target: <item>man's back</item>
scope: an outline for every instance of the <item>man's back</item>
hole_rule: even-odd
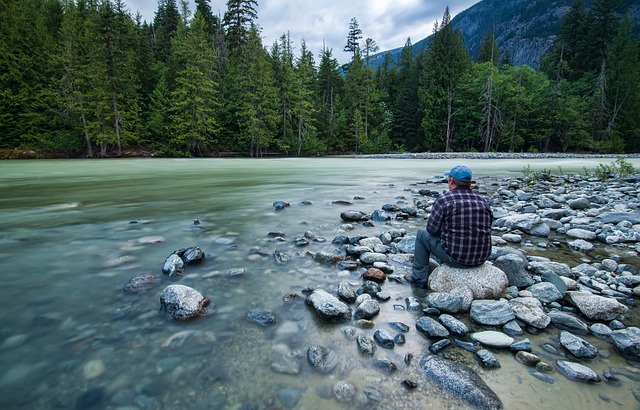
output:
[[[491,226],[493,222],[493,215],[489,205],[483,197],[470,189],[456,188],[440,196],[433,205],[431,214],[427,223],[427,229],[431,234],[440,236],[444,250],[456,261],[462,265],[469,266],[474,266],[484,263],[491,253]]]

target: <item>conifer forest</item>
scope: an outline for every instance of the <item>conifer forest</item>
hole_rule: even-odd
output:
[[[452,26],[448,7],[439,22],[417,35],[429,36],[427,47],[415,52],[409,39],[396,60],[388,54],[374,65],[370,61],[379,50],[375,39],[364,38],[356,16],[344,25],[345,47],[351,57],[347,64],[339,64],[331,49],[309,50],[304,42],[285,33],[272,44],[262,44],[256,0],[227,0],[224,15],[213,15],[210,0],[196,0],[195,10],[190,10],[187,1],[160,0],[152,22],[143,21],[139,14],[133,15],[122,0],[0,0],[0,157],[112,157],[149,155],[179,157],[242,156],[311,156],[433,151],[626,153],[640,151],[640,42],[634,35],[634,18],[610,0],[575,1],[538,67],[511,65],[509,50],[497,45],[492,32],[487,32],[478,55],[469,55],[462,34]]]

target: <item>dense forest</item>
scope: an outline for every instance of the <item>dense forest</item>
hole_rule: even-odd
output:
[[[415,151],[639,152],[640,145],[640,42],[633,37],[633,17],[618,8],[616,0],[595,0],[587,10],[582,0],[576,0],[563,22],[552,48],[543,56],[539,70],[511,64],[508,50],[501,49],[488,31],[476,56],[469,56],[461,33],[452,27],[448,10],[434,27],[426,48],[414,53],[409,39],[397,61],[388,59],[374,70],[367,62],[379,50],[374,39],[364,39],[356,17],[345,28],[345,48],[353,58],[341,66],[328,48],[320,51],[316,58],[303,41],[296,48],[287,32],[268,47],[262,44],[255,0],[228,0],[225,15],[214,15],[208,0],[196,0],[196,10],[189,10],[188,1],[160,0],[152,23],[131,14],[122,0],[0,0],[0,150],[2,157],[108,157],[134,155],[182,156],[267,155],[311,156],[344,153],[371,153]]]

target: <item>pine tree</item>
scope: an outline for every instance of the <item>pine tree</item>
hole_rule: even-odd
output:
[[[366,142],[367,134],[365,124],[365,112],[367,108],[367,73],[362,60],[359,49],[358,48],[350,63],[345,82],[345,96],[350,133],[352,134],[354,143],[354,149],[356,153],[360,152],[360,146]]]
[[[318,79],[317,92],[320,103],[318,129],[320,138],[326,142],[329,146],[336,146],[339,111],[341,106],[340,101],[344,80],[340,72],[338,61],[332,55],[332,50],[324,48],[321,54],[321,59],[318,71]]]
[[[351,53],[354,57],[359,50],[359,42],[362,38],[362,31],[359,27],[356,17],[353,17],[350,22],[348,35],[347,36],[347,41],[343,51]]]
[[[227,11],[224,15],[223,24],[226,30],[227,40],[230,48],[233,49],[238,47],[248,41],[248,32],[254,24],[254,20],[258,18],[256,10],[258,5],[257,0],[227,0]]]
[[[477,58],[477,63],[491,62],[496,65],[497,65],[500,60],[500,52],[494,37],[493,30],[494,29],[487,31],[481,43]]]
[[[172,93],[171,120],[171,129],[173,133],[172,144],[177,150],[186,152],[190,155],[200,156],[214,143],[219,130],[219,124],[217,119],[218,103],[217,97],[218,85],[214,80],[213,50],[210,43],[210,34],[205,15],[197,11],[188,32],[181,30],[175,41],[175,49],[185,63],[184,69],[177,73],[176,88]]]
[[[297,107],[296,112],[298,120],[297,123],[297,156],[300,156],[305,145],[316,138],[316,127],[313,120],[315,113],[314,89],[316,73],[314,65],[313,54],[307,49],[305,41],[302,39],[300,56],[296,62],[296,72],[297,94],[296,103]],[[317,146],[317,144],[312,145]]]
[[[295,111],[296,91],[293,50],[289,34],[281,34],[279,41],[274,43],[271,49],[271,58],[275,80],[275,84],[279,93],[279,108],[280,116],[278,138],[278,142],[281,148],[287,153],[291,147],[291,141],[295,140],[294,131],[295,127],[293,123],[294,111]]]
[[[418,89],[415,84],[418,84],[419,62],[413,52],[413,47],[409,38],[403,48],[398,61],[397,74],[394,84],[395,88],[394,97],[391,104],[391,108],[393,115],[392,139],[396,144],[405,146],[409,150],[414,151],[421,150],[423,141],[423,135],[420,128],[420,124],[421,116],[419,110]]]
[[[453,120],[454,108],[453,104],[456,90],[459,80],[472,65],[462,35],[458,29],[454,30],[451,24],[449,11],[447,6],[441,22],[429,40],[424,69],[420,73],[420,98],[424,114],[422,124],[425,134],[427,148],[436,149],[443,148],[447,151],[451,149],[454,133],[454,124]]]
[[[255,27],[248,31],[246,44],[240,46],[230,56],[229,72],[224,79],[226,104],[225,108],[226,116],[225,131],[232,134],[228,136],[234,147],[242,146],[250,156],[259,157],[267,152],[273,141],[279,119],[278,102],[278,92],[276,88],[272,65],[268,61],[267,55],[261,44],[259,33]],[[238,139],[233,139],[236,134]]]

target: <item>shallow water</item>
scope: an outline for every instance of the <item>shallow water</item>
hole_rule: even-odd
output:
[[[327,158],[323,159],[144,159],[122,160],[0,161],[0,258],[3,282],[0,292],[0,407],[4,409],[72,408],[97,402],[94,408],[133,409],[195,408],[239,409],[251,402],[258,409],[282,408],[280,396],[291,389],[300,396],[295,409],[342,408],[336,400],[321,399],[315,389],[341,381],[351,382],[359,393],[370,386],[383,394],[380,408],[457,408],[460,404],[420,378],[416,364],[431,342],[415,332],[416,314],[394,309],[406,296],[424,296],[405,285],[388,282],[383,287],[394,298],[383,304],[375,326],[392,332],[387,322],[400,321],[410,325],[406,344],[390,350],[379,347],[375,357],[391,359],[400,368],[390,376],[371,367],[371,359],[359,356],[356,344],[341,333],[345,325],[320,324],[301,301],[284,305],[282,296],[318,286],[332,291],[342,279],[360,284],[358,277],[315,262],[303,252],[333,251],[332,238],[341,232],[340,212],[349,209],[371,212],[386,203],[413,202],[412,188],[444,189],[444,185],[432,183],[416,186],[415,182],[431,179],[462,160],[368,159]],[[638,383],[622,376],[620,386],[578,384],[555,372],[553,385],[536,380],[509,352],[494,352],[503,368],[492,371],[481,370],[469,352],[462,359],[473,366],[508,408],[635,408]],[[172,323],[159,313],[159,292],[174,281],[164,277],[161,286],[139,295],[127,295],[121,290],[128,280],[141,273],[161,274],[163,262],[175,249],[198,245],[208,255],[203,265],[187,266],[186,275],[176,282],[193,287],[212,300],[215,307],[210,315],[188,323]],[[593,159],[542,160],[464,160],[481,184],[496,178],[521,176],[523,167],[577,172],[610,161]],[[343,368],[329,375],[314,374],[306,362],[306,348],[312,344],[331,346],[338,352]],[[599,357],[587,364],[601,374],[610,367],[629,367],[606,342],[584,337],[610,357]],[[271,369],[272,355],[283,350],[298,357],[302,365],[299,375],[280,374]],[[395,226],[411,232],[424,225],[424,219],[367,228],[359,226],[345,234],[375,236]],[[275,327],[261,328],[243,318],[250,309],[264,307],[275,312],[278,322]],[[526,335],[540,355],[543,342],[556,344],[558,330],[551,328],[538,335]],[[537,253],[574,266],[581,255],[533,249]],[[298,249],[290,242],[309,230],[326,240]],[[303,256],[283,265],[276,264],[271,256],[276,249]],[[266,236],[271,231],[285,231],[287,243],[274,242]],[[410,392],[399,383],[406,379],[420,381],[421,386]],[[277,213],[271,204],[281,199],[292,205]],[[229,277],[227,271],[237,268],[246,270],[243,276]],[[409,367],[402,360],[407,352],[416,356]],[[331,203],[337,200],[352,201],[350,206]],[[547,356],[542,359],[550,363],[559,357]],[[640,159],[629,160],[640,169]],[[370,337],[376,329],[363,329]]]

